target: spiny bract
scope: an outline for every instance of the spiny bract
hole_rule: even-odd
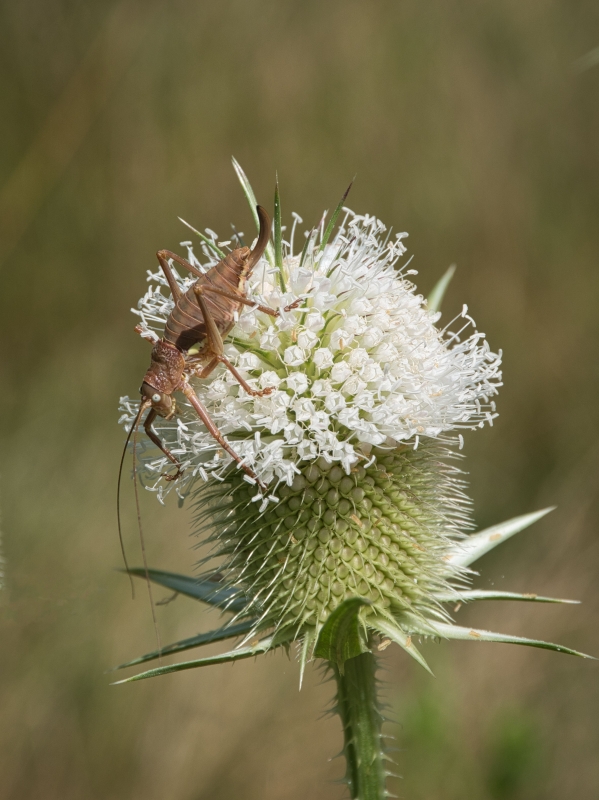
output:
[[[255,490],[235,473],[219,488],[214,503],[203,509],[200,516],[218,544],[218,554],[226,556],[224,571],[226,584],[241,587],[249,600],[245,613],[258,617],[257,628],[293,628],[294,639],[306,626],[318,627],[343,600],[356,595],[372,602],[365,615],[378,614],[392,618],[408,613],[425,617],[440,615],[440,607],[434,598],[437,592],[449,590],[448,579],[457,573],[443,559],[453,539],[458,536],[465,517],[466,501],[455,473],[440,457],[450,455],[436,444],[415,449],[403,445],[392,450],[374,450],[368,466],[358,465],[347,471],[321,458],[306,465],[290,486],[284,485],[279,489],[280,500],[261,511],[259,505],[251,502]]]

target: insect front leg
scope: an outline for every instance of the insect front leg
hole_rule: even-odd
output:
[[[255,472],[243,462],[241,458],[228,443],[223,436],[218,428],[209,415],[207,410],[200,401],[190,385],[186,382],[184,382],[181,389],[193,407],[208,431],[218,443],[257,484],[264,492],[268,488],[261,482]]]
[[[146,434],[151,440],[165,455],[177,468],[177,472],[173,475],[163,474],[166,480],[171,481],[177,480],[183,472],[183,469],[181,464],[175,457],[164,445],[158,436],[152,428],[152,424],[158,415],[154,409],[151,409],[146,418],[143,426]]]

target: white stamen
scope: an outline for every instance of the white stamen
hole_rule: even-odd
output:
[[[280,312],[277,318],[245,307],[233,316],[236,325],[225,342],[225,353],[255,388],[274,390],[262,396],[249,396],[221,365],[204,381],[191,380],[199,398],[246,466],[256,473],[261,483],[291,482],[301,463],[321,457],[347,471],[366,458],[372,464],[371,447],[406,443],[417,449],[421,440],[493,423],[496,413],[494,397],[501,383],[501,354],[492,353],[483,334],[477,332],[465,304],[455,320],[440,331],[408,277],[417,272],[398,263],[405,252],[403,232],[388,241],[383,226],[375,217],[354,214],[347,208],[344,222],[322,252],[318,250],[318,235],[323,233],[322,221],[314,233],[303,266],[298,255],[285,258],[286,294],[279,287],[278,270],[261,259],[248,282],[247,295]],[[218,456],[220,448],[185,400],[177,401],[183,416],[178,420],[156,420],[155,428],[167,447],[182,450],[191,467],[180,480],[182,485],[195,474],[220,480],[233,462],[229,455]],[[174,306],[164,275],[149,272],[151,285],[135,310],[144,338],[158,339]],[[150,446],[140,457],[152,486],[163,486],[158,477],[168,462]],[[130,427],[140,405],[132,399],[121,400],[122,424]],[[218,259],[205,247],[201,270],[210,269]],[[196,279],[173,272],[183,292]],[[289,247],[301,219],[294,214]],[[298,309],[281,311],[299,298]],[[257,482],[248,475],[242,476],[250,485]],[[218,241],[216,234],[208,229],[206,233]],[[460,433],[457,440],[461,450],[463,438]]]

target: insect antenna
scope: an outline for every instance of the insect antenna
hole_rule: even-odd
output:
[[[129,570],[128,562],[124,545],[124,541],[122,533],[122,529],[120,509],[121,491],[121,486],[122,474],[127,448],[134,430],[137,428],[142,413],[144,409],[144,404],[140,402],[140,407],[127,435],[120,461],[118,473],[116,502],[117,510],[117,518],[119,541],[124,565],[129,577],[132,595],[133,600],[135,596],[135,592],[133,580]]]
[[[137,437],[139,424],[143,411],[148,408],[150,404],[142,402],[133,428],[133,468],[134,488],[137,518],[142,558],[151,610],[153,624],[157,643],[157,647],[160,659],[162,648],[155,610],[152,588],[150,578],[142,526],[137,475]]]
[[[124,563],[131,585],[132,599],[135,595],[134,584],[130,572],[123,541],[120,508],[121,482],[125,456],[129,442],[133,434],[133,467],[136,508],[141,550],[152,614],[152,618],[159,650],[162,650],[155,612],[153,597],[147,561],[141,518],[137,480],[137,433],[142,414],[150,405],[146,402],[141,402],[137,415],[127,435],[120,462],[117,487],[117,515],[119,539]]]

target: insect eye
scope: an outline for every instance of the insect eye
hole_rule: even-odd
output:
[[[151,398],[153,402],[157,403],[161,401],[161,395],[157,393],[156,393]]]

